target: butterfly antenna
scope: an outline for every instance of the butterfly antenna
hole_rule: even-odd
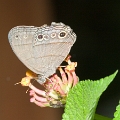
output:
[[[17,85],[21,83],[22,82],[18,82],[18,83],[13,84],[16,85]]]
[[[27,88],[26,93],[28,92],[30,88],[28,86],[28,90]]]

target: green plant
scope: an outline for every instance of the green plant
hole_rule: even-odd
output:
[[[99,99],[103,92],[107,89],[108,85],[112,82],[116,75],[118,71],[115,72],[115,73],[107,77],[103,78],[102,78],[99,80],[94,80],[96,81],[90,80],[80,80],[80,81],[76,86],[71,89],[68,95],[66,102],[65,109],[65,113],[63,115],[63,119],[61,120],[111,120],[113,119],[109,118],[99,115],[95,114],[96,109]],[[114,119],[112,120],[120,120],[120,105],[118,105],[116,109],[117,110],[114,115]]]

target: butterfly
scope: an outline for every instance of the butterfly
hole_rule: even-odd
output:
[[[69,26],[66,25],[62,23],[58,23],[52,22],[51,25],[46,25],[46,24],[40,27],[30,26],[17,26],[13,28],[9,31],[8,36],[9,42],[12,48],[12,49],[21,62],[28,68],[32,71],[39,75],[38,76],[37,81],[41,84],[45,83],[46,79],[47,78],[56,72],[56,70],[68,55],[72,47],[76,40],[76,35]]]

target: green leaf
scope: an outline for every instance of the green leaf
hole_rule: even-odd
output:
[[[119,104],[116,108],[116,113],[115,111],[114,116],[113,120],[120,120],[120,102],[119,100]]]
[[[65,113],[63,115],[63,119],[61,120],[93,120],[94,118],[94,116],[97,104],[99,99],[101,95],[106,89],[108,86],[112,81],[116,75],[118,71],[115,72],[115,73],[107,77],[103,78],[102,78],[99,80],[94,81],[90,80],[80,81],[75,87],[71,89],[68,95],[65,108]]]

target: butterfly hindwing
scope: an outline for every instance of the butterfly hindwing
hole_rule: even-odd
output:
[[[13,50],[16,55],[24,65],[34,72],[38,74],[43,75],[46,77],[48,77],[53,74],[54,74],[57,68],[64,60],[69,53],[71,48],[74,43],[76,39],[76,35],[75,34],[70,27],[65,25],[62,23],[54,23],[54,21],[51,25],[51,26],[44,25],[40,27],[28,26],[18,26],[11,29],[8,35],[9,41],[11,46]]]

